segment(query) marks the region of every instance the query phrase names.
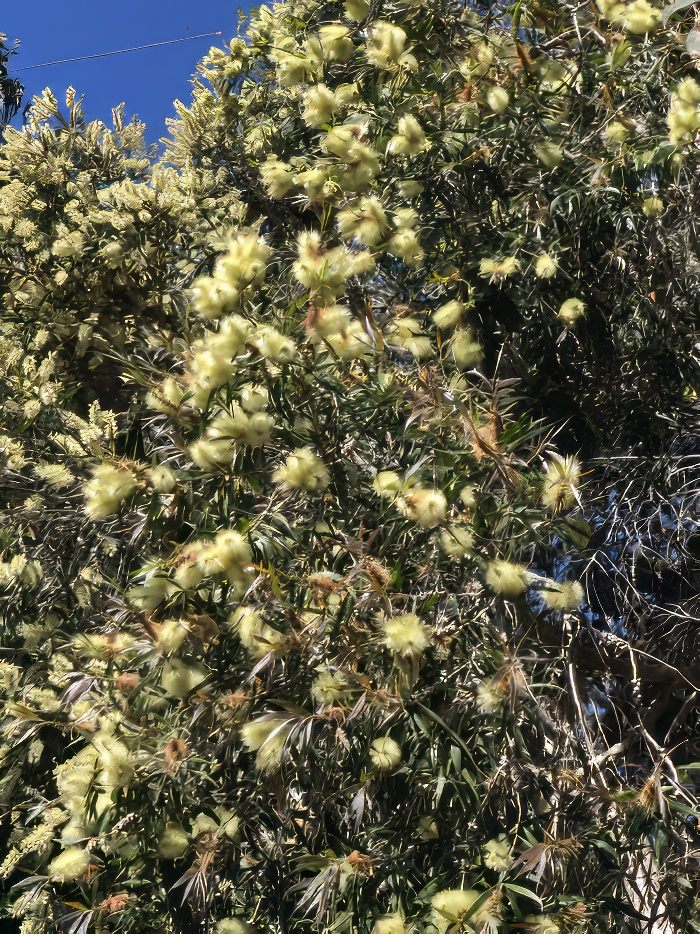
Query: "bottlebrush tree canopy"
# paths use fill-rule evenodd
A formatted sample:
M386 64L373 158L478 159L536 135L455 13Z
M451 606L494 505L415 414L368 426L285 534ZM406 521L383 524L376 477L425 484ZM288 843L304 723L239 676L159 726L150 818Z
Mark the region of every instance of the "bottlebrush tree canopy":
M441 934L449 932L669 932L698 930L697 691L698 441L693 433L698 379L698 38L682 2L663 10L644 0L584 6L551 1L481 9L456 0L293 0L254 12L234 41L204 58L190 108L180 103L165 157L156 162L137 122L86 123L72 89L63 107L45 90L23 131L8 129L0 154L1 412L0 641L3 922L26 934L107 932Z

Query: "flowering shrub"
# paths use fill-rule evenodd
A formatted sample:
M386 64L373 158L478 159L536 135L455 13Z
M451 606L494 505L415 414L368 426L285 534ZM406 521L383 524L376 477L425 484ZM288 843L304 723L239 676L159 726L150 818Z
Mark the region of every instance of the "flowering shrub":
M48 89L35 100L29 127L8 133L0 154L0 282L3 286L1 467L2 747L5 913L26 934L100 931L250 932L669 931L696 929L697 847L692 748L695 658L654 652L640 607L656 607L654 585L638 587L646 538L626 539L615 524L631 502L672 486L685 505L675 525L665 512L666 569L692 552L695 488L686 474L651 469L692 419L698 368L696 241L693 222L700 98L682 12L669 28L647 0L579 8L556 2L479 13L457 0L291 0L253 13L243 38L205 57L190 109L180 104L166 158L153 163L137 123L86 124L71 90L65 115Z

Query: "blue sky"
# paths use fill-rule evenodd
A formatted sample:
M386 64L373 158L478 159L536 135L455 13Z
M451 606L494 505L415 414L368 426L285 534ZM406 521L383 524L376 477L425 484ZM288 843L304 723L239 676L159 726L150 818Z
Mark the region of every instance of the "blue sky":
M223 36L192 40L165 47L88 61L59 65L16 73L26 86L25 102L48 85L61 101L68 86L73 86L79 94L86 93L84 108L88 119L99 118L111 124L111 108L124 101L127 115L137 113L147 124L149 141L156 141L165 133L164 118L173 115L172 101L176 98L189 102L191 91L190 81L198 61L210 46L232 38L236 33L237 9L260 5L258 0L156 0L18 0L5 4L0 16L0 30L6 34L10 43L16 38L21 39L20 54L11 60L10 69L84 55L110 51L220 30ZM19 116L12 123L21 123Z

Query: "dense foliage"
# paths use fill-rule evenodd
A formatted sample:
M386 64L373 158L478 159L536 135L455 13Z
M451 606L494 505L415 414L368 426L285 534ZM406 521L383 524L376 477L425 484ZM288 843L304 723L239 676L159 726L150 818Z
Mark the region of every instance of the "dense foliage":
M662 12L645 0L582 7L553 0L474 10L458 0L294 0L255 12L241 37L204 59L190 108L180 104L165 158L155 162L138 123L87 124L71 89L64 108L45 90L22 131L8 129L0 151L1 585L3 911L23 934L108 932L498 932L666 932L700 930L698 849L695 606L698 533L696 412L699 254L696 229L700 84L694 56L698 38L682 2Z

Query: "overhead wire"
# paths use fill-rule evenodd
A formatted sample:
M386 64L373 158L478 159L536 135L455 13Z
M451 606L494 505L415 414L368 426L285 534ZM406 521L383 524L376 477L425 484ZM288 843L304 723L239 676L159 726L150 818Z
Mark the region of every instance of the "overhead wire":
M14 72L21 72L29 70L63 64L83 61L154 48L196 39L222 35L221 31L207 33L190 36L124 49L82 56L49 62L26 66L11 70Z

